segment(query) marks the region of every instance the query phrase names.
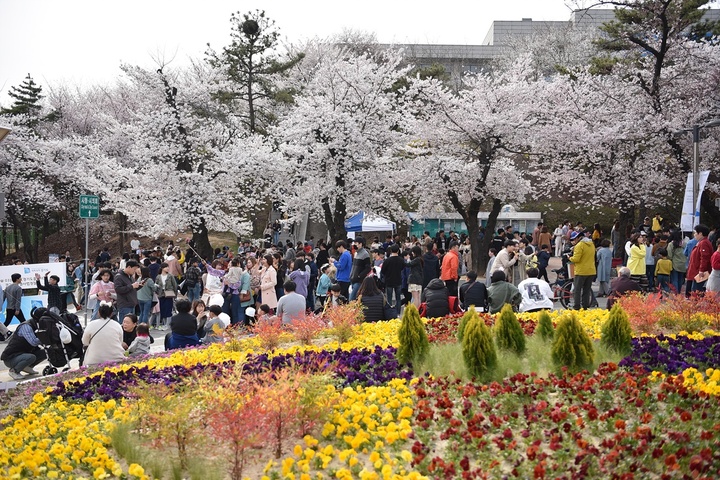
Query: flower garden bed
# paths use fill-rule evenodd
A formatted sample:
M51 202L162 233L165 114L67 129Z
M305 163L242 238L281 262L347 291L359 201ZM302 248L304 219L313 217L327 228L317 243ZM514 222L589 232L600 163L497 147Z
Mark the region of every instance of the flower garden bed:
M350 342L261 350L259 338L240 339L229 344L174 352L85 374L70 372L75 378L56 377L32 384L19 387L36 392L0 423L0 478L305 478L718 478L720 471L720 337L710 330L700 334L633 338L632 353L618 364L605 362L594 372L538 374L517 373L500 381L483 384L447 377L422 376L395 360L399 320L360 325ZM425 320L431 344L455 343L459 316ZM608 312L593 310L580 313L579 318L591 338L598 339ZM535 314L520 316L524 334L532 336L538 318ZM125 432L125 448L119 448L118 432ZM491 326L495 319L486 314L482 319ZM183 442L172 440L182 432Z

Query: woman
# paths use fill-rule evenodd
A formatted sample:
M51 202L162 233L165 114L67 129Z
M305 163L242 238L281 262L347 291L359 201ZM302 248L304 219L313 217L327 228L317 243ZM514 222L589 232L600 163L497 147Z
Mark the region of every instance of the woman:
M212 261L212 266L208 265L206 261L202 261L207 273L203 275L203 281L204 289L202 299L205 303L207 305L211 304L211 298L222 298L222 289L223 291L222 277L226 274L222 261L217 259Z
M631 278L639 283L644 292L645 290L646 292L648 284L646 274L646 265L645 261L647 248L645 244L646 236L636 233L630 238L630 247L628 255L628 268L630 268L631 274Z
M273 254L273 266L277 273L276 296L278 299L284 295L283 285L285 281L288 274L288 265L286 260L284 260L282 254L277 252Z
M109 269L104 269L99 272L99 281L93 285L89 293L89 299L96 301L91 319L93 320L98 317L98 310L101 303L112 304L117 297L112 279L111 273Z
M670 282L676 293L680 294L685 283L685 279L687 270L688 259L685 254L682 239L682 232L679 230L674 230L671 234L671 238L667 247L668 253L668 257L673 263Z
M307 298L307 293L309 282L309 275L306 270L304 260L299 258L294 261L292 272L288 275L289 279L296 283L296 293L306 298Z
M547 226L543 226L539 235L538 236L538 243L536 246L536 252L544 245L552 246L552 235Z
M363 307L364 319L365 322L376 322L382 320L387 320L385 317L385 308L386 302L385 297L378 288L374 277L365 277L359 288L357 298Z
M602 237L602 231L599 223L595 223L592 236L592 240L596 248L598 248L600 244L600 240Z
M160 267L160 272L155 280L157 294L159 301L161 330L166 330L169 320L173 315L173 307L174 301L177 296L178 289L178 285L175 277L169 273L169 267L167 263L162 263Z
M273 265L273 256L268 254L262 257L263 267L260 273L260 287L262 303L268 305L271 309L275 309L277 306L277 298L275 289L277 282L277 273Z
M613 258L620 258L623 256L619 253L621 252L622 244L620 232L620 224L619 220L615 220L612 227L610 236L612 249L612 254Z
M261 265L257 258L253 256L247 258L246 266L251 278L251 288L254 292L256 302L260 302L261 298L260 290L261 278Z
M706 291L711 292L720 292L720 238L716 242L716 248L715 252L711 255L711 266L712 270L706 284Z
M563 245L563 229L561 224L553 231L554 241L555 253L555 257L560 257L562 253Z
M427 306L425 316L429 318L443 317L449 314L449 303L448 299L449 295L448 291L443 281L439 279L433 279L428 284L426 288L422 291L421 300L426 303Z
M600 244L601 248L596 252L597 266L597 280L599 283L598 297L605 297L610 294L609 281L610 283L610 273L612 266L612 253L610 249L611 244L609 239L603 239Z
M83 334L82 341L86 348L83 364L86 366L95 365L108 362L116 362L125 359L125 351L123 347L123 330L120 324L111 318L114 309L109 305L101 305L98 310L99 318L88 323Z
M406 260L406 267L410 268L410 272L408 280L408 290L412 297L413 304L419 309L421 302L421 296L423 277L424 264L422 256L422 249L415 244L410 251L409 260ZM471 264L468 264L469 269Z
M208 318L209 310L207 310L206 305L203 300L196 300L192 302L191 309L191 314L195 316L197 320L197 332L198 338L202 339L205 334L204 326Z
M154 282L150 277L150 271L148 267L141 267L141 277L140 281L143 286L137 290L138 305L140 310L140 314L139 323L149 323L150 314L152 310L156 287Z

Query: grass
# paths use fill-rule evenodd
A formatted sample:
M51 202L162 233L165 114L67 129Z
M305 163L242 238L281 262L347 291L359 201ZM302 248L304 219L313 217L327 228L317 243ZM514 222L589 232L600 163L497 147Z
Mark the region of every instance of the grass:
M498 358L497 367L481 380L485 382L490 381L498 381L518 373L530 374L534 372L543 377L551 373L556 373L560 370L553 364L550 351L551 343L543 340L538 336L526 337L527 343L527 350L522 356L518 356L512 352L498 350ZM465 380L470 380L463 362L462 347L458 342L448 344L432 344L426 360L415 368L415 374L419 376L428 373L435 377L452 376ZM602 363L609 362L619 363L623 356L604 348L598 341L594 341L595 355L594 370Z

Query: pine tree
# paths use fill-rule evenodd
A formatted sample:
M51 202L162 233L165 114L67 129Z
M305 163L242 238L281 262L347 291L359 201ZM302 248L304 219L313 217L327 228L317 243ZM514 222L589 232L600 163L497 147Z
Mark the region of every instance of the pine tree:
M609 313L607 321L603 325L601 333L601 344L611 350L623 355L629 355L631 351L632 332L627 313L622 308L618 301L613 306Z
M457 335L458 342L462 343L463 338L465 329L470 318L478 315L474 307L475 306L471 306L464 314L461 318L459 322L458 328Z
M397 352L398 361L403 364L414 362L422 362L427 355L429 348L429 343L425 328L418 311L416 307L411 303L405 308L398 335L400 345Z
M594 349L590 338L578 320L574 312L564 314L557 327L551 349L552 360L558 367L562 366L566 366L572 371L576 371L582 369L591 367L594 360Z
M498 315L496 316L495 333L496 340L499 348L512 351L519 355L523 354L526 349L526 344L524 332L510 304L505 304Z
M544 341L552 340L554 335L554 330L550 316L547 311L542 311L539 315L537 328L536 332L541 335Z
M0 110L0 114L15 117L22 117L12 120L17 123L32 127L36 126L39 121L39 116L42 109L41 101L44 97L42 94L42 87L36 84L29 73L19 86L12 86L7 94L14 100L11 106Z
M462 346L463 357L466 368L470 376L478 377L492 371L495 367L497 363L497 354L490 330L482 319L476 313L469 318L463 335Z

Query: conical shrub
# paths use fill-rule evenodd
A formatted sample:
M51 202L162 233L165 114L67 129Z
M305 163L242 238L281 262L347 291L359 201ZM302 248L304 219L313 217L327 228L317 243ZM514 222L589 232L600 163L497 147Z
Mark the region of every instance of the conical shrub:
M616 302L610 311L607 320L604 324L601 331L601 344L608 349L626 356L630 354L632 349L631 345L632 333L628 315L623 309L618 301Z
M539 315L538 322L536 329L536 334L539 334L543 340L548 341L553 339L554 335L554 329L550 315L547 311L543 310Z
M497 355L490 330L485 323L479 317L475 311L468 320L463 334L462 347L463 357L466 368L470 376L479 377L493 370L497 363Z
M594 350L592 342L588 335L578 320L574 312L570 312L565 314L557 325L551 349L551 356L555 365L559 367L566 366L572 371L577 371L588 368L591 368L594 360Z
M498 348L512 351L519 355L523 354L526 350L526 341L524 332L510 304L505 304L499 313L496 317L495 326L495 335Z
M399 346L397 353L398 361L402 364L414 362L422 362L425 358L429 350L429 343L425 328L417 309L411 302L406 307L401 321L401 325L398 332Z
M473 315L477 316L477 314L474 306L470 306L470 308L464 314L461 318L459 322L457 334L458 342L462 343L464 332L466 327L469 320Z

